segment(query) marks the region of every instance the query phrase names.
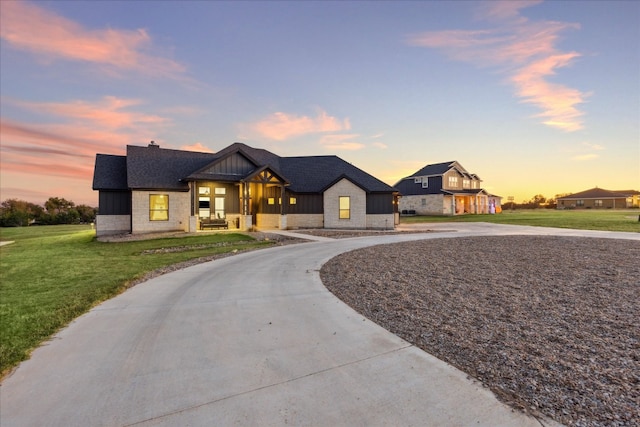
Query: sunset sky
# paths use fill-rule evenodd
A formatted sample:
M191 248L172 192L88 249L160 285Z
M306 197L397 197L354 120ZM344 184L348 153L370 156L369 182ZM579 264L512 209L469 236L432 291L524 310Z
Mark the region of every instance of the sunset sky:
M237 141L284 156L335 154L391 185L428 164L457 160L470 172L478 174L489 192L521 202L541 193L547 197L599 187L611 190L640 189L640 1L509 1L317 2L25 1L0 1L0 163L0 200L16 198L40 204L54 196L97 207L98 196L91 188L95 153L124 154L126 144L147 145L151 139L164 148L215 152Z

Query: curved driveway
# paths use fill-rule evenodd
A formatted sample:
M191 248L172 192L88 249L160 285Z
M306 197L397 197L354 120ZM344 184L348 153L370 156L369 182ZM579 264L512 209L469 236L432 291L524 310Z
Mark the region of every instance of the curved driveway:
M541 426L539 421L516 412L498 402L490 392L458 370L438 360L359 315L328 292L321 283L318 271L323 263L340 253L369 245L433 238L511 234L582 235L640 240L639 233L609 233L482 224L429 224L428 228L452 231L317 241L245 253L199 265L154 278L89 311L32 354L0 387L0 426L267 426L290 425L331 426L409 426Z

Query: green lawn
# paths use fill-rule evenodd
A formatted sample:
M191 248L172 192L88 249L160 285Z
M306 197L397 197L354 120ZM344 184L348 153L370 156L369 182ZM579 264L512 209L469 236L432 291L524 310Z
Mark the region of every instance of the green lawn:
M4 375L21 361L26 359L31 351L68 323L97 304L122 292L130 282L153 270L187 260L240 249L262 247L273 242L257 242L247 235L231 233L212 233L179 238L169 238L119 243L103 243L95 240L95 232L88 226L36 226L38 227L0 228L0 240L16 242L0 248L0 372ZM450 217L418 216L401 218L401 223L430 222L480 222L615 231L640 232L639 210L616 211L608 210L561 211L540 209L528 211L519 210L493 215L469 215ZM161 248L182 248L178 251L152 252Z
M62 327L97 304L122 292L130 282L155 269L191 259L230 251L266 246L273 242L256 241L248 235L232 233L210 233L180 238L168 238L118 243L98 242L90 226L38 226L34 227L0 228L0 240L14 243L0 247L0 370L3 374L26 358L32 350ZM154 253L154 249L179 247L178 251Z
M640 221L638 221L640 210L636 209L622 210L571 210L537 209L535 210L526 210L504 211L500 214L445 216L423 216L401 217L400 223L445 222L484 222L504 224L552 227L563 228L632 232L640 232Z

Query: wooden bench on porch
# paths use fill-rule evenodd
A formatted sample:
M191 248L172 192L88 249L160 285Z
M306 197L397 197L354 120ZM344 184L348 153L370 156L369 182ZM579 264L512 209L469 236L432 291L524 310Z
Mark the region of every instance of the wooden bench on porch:
M228 229L228 222L223 218L215 219L217 218L212 218L210 219L206 218L202 218L200 222L200 229L202 230L206 228L221 228Z

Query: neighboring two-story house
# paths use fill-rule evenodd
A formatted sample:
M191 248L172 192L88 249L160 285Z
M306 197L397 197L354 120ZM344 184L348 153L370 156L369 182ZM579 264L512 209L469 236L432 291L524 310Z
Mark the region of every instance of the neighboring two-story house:
M195 231L214 221L221 221L230 229L250 230L254 227L287 229L306 228L393 229L398 222L397 203L397 190L336 156L281 157L266 150L254 148L241 143L235 143L216 153L209 153L163 149L153 142L146 147L127 146L126 156L97 154L94 173L93 189L99 191L99 204L96 222L97 235L175 231Z
M481 180L478 175L468 172L456 161L428 165L398 182L394 187L398 189L402 195L399 201L399 210L401 214L432 215L446 215L496 213L501 211L501 197L493 195L481 188Z

